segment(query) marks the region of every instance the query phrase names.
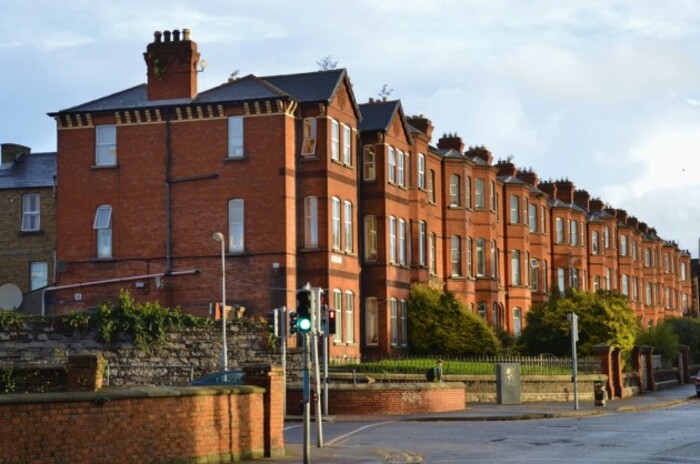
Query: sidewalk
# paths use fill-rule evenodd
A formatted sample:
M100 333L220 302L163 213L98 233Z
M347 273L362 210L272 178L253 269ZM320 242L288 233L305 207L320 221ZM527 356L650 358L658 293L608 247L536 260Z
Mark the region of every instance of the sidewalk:
M569 417L641 411L668 407L697 399L694 384L689 384L635 396L629 398L609 400L605 407L595 406L593 401L579 401L579 406L576 410L573 402L547 402L527 403L516 405L502 405L490 403L470 403L465 410L444 413L399 415L384 415L380 416L366 415L355 415L329 416L323 420L331 422L378 422L390 420L397 421L497 421L539 419L563 417ZM299 419L289 417L288 420Z

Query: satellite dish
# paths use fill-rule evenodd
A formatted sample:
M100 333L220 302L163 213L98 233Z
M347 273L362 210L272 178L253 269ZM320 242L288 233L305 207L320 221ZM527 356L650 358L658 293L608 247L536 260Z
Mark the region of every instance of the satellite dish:
M204 70L208 65L207 61L203 59L199 61L199 64L202 70Z
M0 287L0 310L15 310L19 308L22 302L22 292L16 285L12 284L6 284L1 286Z

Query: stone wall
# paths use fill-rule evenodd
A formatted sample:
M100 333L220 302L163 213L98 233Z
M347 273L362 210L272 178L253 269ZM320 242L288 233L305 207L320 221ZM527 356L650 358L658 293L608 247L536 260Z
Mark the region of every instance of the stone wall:
M36 366L65 365L69 356L86 353L102 354L108 364L104 374L104 384L113 386L130 384L179 385L186 384L192 377L196 378L218 370L222 343L221 324L216 324L209 328L187 328L168 334L166 344L145 350L140 349L127 338L108 344L102 343L94 331L75 330L59 325L58 321L44 323L38 322L28 322L23 330L0 331L0 367L36 365ZM230 367L252 364L281 364L281 354L269 353L268 333L248 320L244 322L235 321L228 326L227 341ZM301 371L301 357L297 350L288 353L287 362L290 381L297 381Z

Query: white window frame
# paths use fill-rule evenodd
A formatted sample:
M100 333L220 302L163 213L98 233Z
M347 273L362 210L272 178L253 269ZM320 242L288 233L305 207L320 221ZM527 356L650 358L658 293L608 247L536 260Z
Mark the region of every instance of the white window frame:
M437 272L437 237L436 233L429 233L429 272L434 276Z
M353 206L351 202L346 200L344 203L344 215L343 213L344 226L345 251L352 253L354 249L353 232Z
M431 169L428 172L427 186L428 194L428 198L430 203L436 203L435 188L435 171Z
M340 161L340 142L339 125L338 121L331 118L330 120L331 124L331 139L330 143L331 147L331 159L335 161Z
M334 343L342 343L343 331L344 326L343 325L344 318L343 313L343 304L342 306L343 294L340 289L333 289L333 295L334 307L336 315L336 332L334 335Z
M515 195L510 195L510 224L516 224L520 223L520 214L519 210L520 206L520 202L519 197Z
M594 256L599 254L599 232L597 231L592 231L591 236L591 252Z
M378 317L378 301L376 297L368 297L365 301L365 341L366 345L374 346L379 344Z
M333 250L341 250L341 202L339 198L334 196L331 201L332 235L332 246Z
M425 221L419 221L419 243L418 245L419 263L420 266L425 266L427 262L426 256L427 248L427 225Z
M397 237L396 232L397 234L396 227L397 229L396 222L396 218L393 216L389 216L389 262L395 265L397 256L396 255Z
M243 116L230 116L228 119L228 159L240 159L244 157L244 127Z
M318 198L315 196L306 196L304 200L304 238L305 242L304 244L306 248L315 248L319 246L318 237Z
M539 261L533 258L529 261L530 273L530 287L533 292L539 292Z
M565 239L564 235L564 222L563 218L559 217L558 216L555 220L556 238L556 243L559 244L563 244Z
M484 277L486 274L486 268L485 245L486 241L482 238L477 238L476 243L476 254L477 258L476 277Z
M401 265L406 265L406 223L404 219L398 219L398 263Z
M469 209L473 208L472 207L471 201L472 201L471 195L472 185L471 177L467 176L465 176L465 207Z
M522 332L522 310L518 307L513 307L513 333L515 337L519 337Z
M116 125L112 124L105 125L99 125L95 126L95 134L96 147L95 162L96 166L116 166L117 162L117 136Z
M345 343L354 343L354 294L350 291L346 291L345 294Z
M343 124L343 164L350 166L352 165L352 153L351 149L352 145L352 138L351 134L352 134L351 128L347 125Z
M229 227L228 241L229 245L228 248L230 253L240 253L244 251L245 245L245 222L244 199L230 199L228 205Z
M22 213L21 232L34 232L39 231L41 227L40 204L40 193L28 193L22 195Z
M627 274L623 274L621 277L621 290L622 294L628 297L629 297L629 278Z
M521 285L522 283L521 269L520 256L521 255L520 250L512 250L511 259L512 278L511 281L512 285Z
M388 158L387 176L387 180L391 183L395 183L396 177L396 166L395 151L393 147L387 146L388 153L387 160Z
M365 229L365 260L370 261L377 261L377 220L375 215L366 215L364 219Z
M375 150L374 146L369 145L364 147L363 166L364 164L363 173L363 177L365 181L374 181L376 178L376 157Z
M98 258L111 258L113 253L112 232L112 209L111 205L99 205L96 211L93 227L96 231L96 254Z
M537 232L538 223L537 216L537 205L532 203L528 205L528 220L529 232L533 233Z
M484 209L484 180L481 178L475 178L475 195L474 201L475 199L474 209Z
M391 347L397 347L399 342L398 337L398 300L393 297L389 299L390 307L390 318L391 340Z
M451 263L451 276L456 277L461 276L461 237L454 235L450 237Z
M302 152L302 156L312 156L316 154L317 125L317 119L314 117L308 117L303 120L303 133Z
M473 242L471 237L466 237L466 261L467 277L473 277Z
M405 299L401 299L399 303L400 315L400 322L401 332L400 343L402 348L406 348L408 345L408 326L407 322L408 316L408 304Z
M48 286L48 262L34 261L30 263L30 291L32 291Z
M417 181L419 189L425 189L426 185L425 173L426 165L426 159L424 154L420 153L418 155L418 176Z
M404 187L405 185L405 155L403 151L397 149L397 185Z
M490 208L492 211L496 211L497 207L496 194L496 186L495 181L491 180L489 182L489 198Z
M573 246L577 246L578 244L578 221L574 220L569 220L569 237L570 245Z
M450 207L460 207L460 176L457 174L452 174L450 177Z
M620 256L627 256L628 252L628 237L625 235L621 235L620 238Z

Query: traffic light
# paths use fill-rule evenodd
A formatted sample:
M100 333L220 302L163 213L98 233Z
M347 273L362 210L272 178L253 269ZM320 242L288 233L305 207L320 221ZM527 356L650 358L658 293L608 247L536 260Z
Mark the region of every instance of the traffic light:
M300 333L308 333L311 329L311 299L312 295L310 289L302 289L297 292L297 308L298 320L296 325Z
M336 310L331 308L328 308L326 312L326 316L327 320L326 325L328 335L329 334L335 334L336 332Z
M298 315L296 312L290 312L289 315L289 331L290 335L293 335L297 333Z
M274 309L267 313L267 322L268 328L271 333L276 336L280 335L279 331L278 310Z

